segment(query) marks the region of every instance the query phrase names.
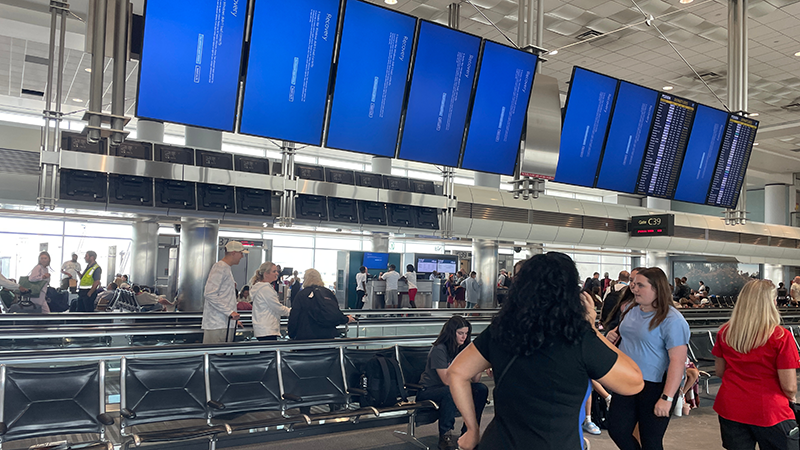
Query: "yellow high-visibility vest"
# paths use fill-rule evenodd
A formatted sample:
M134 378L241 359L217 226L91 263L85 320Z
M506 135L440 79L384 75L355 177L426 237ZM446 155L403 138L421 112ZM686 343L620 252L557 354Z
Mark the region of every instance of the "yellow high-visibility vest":
M95 263L87 269L83 275L80 280L79 289L91 289L94 283L93 274L95 270L100 267Z

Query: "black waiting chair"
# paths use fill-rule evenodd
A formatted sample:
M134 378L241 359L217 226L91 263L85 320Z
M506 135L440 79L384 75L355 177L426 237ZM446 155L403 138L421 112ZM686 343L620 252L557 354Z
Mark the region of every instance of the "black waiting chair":
M427 357L432 347L428 346L422 347L398 346L397 356L402 372L406 389L409 391L409 395L416 395L423 387L419 384L421 376L424 371L427 364Z
M208 422L208 417L204 371L204 358L200 356L168 359L133 359L121 358L121 412L121 435L128 437L122 449L127 449L132 443L136 446L150 442L159 443L207 438L211 447L219 434L228 434L232 431L228 425L212 425ZM140 425L159 423L159 430L149 430ZM203 420L202 424L176 422L190 419Z
M228 356L218 355L206 356L208 371L208 392L210 396L207 400L211 417L224 420L234 431L283 426L291 426L300 423L310 424L310 418L305 415L290 417L282 415L254 421L239 422L225 419L233 415L264 411L284 412L284 403L281 397L278 369L277 353L273 351L252 355L238 355Z
M690 335L689 348L688 354L690 359L696 366L700 372L701 376L701 381L707 393L709 392L709 379L715 375L715 358L712 352L714 344L714 338L710 330L705 332L693 333Z
M105 427L113 425L114 419L105 412L104 391L105 376L104 362L92 364L62 367L44 368L12 367L0 366L0 392L3 400L0 406L2 410L0 426L0 448L3 443L16 440L60 435L89 433L98 435L97 440L80 444L82 448L95 450L112 448L112 443L105 441ZM41 449L52 448L74 448L67 440L36 447Z

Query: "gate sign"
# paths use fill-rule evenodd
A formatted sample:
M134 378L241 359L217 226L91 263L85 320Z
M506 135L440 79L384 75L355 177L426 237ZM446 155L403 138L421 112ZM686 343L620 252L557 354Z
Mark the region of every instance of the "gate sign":
M670 214L661 214L659 215L633 216L630 220L628 228L631 236L640 236L644 237L655 236L674 236L674 215Z

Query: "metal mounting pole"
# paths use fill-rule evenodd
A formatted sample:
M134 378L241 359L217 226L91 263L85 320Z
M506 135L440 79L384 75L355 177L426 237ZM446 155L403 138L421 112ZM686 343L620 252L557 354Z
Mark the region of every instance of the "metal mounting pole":
M455 169L451 167L445 167L442 169L443 181L443 195L448 198L448 207L443 211L441 227L443 237L448 238L453 237L453 218L456 207L456 199L454 191L454 187ZM458 30L460 26L460 3L451 3L448 7L448 26L453 29Z
M122 131L125 125L125 89L128 37L128 13L130 4L128 0L115 0L115 19L114 38L113 61L112 108L112 114L111 125L112 133L110 141L111 145L116 146L120 145L125 139L125 133Z
M107 6L107 0L94 0L93 30L92 41L92 56L91 67L90 88L89 111L87 112L88 120L88 142L93 143L99 142L101 138L102 108L103 88L103 77L105 57L106 28Z
M728 104L732 112L746 114L748 110L748 75L749 71L748 30L748 0L729 0L728 23ZM726 225L746 225L747 182L746 177L743 181L738 203L735 210L727 209L724 213L724 218Z
M280 205L280 216L278 219L278 224L283 227L291 227L295 216L294 207L296 195L294 160L296 153L295 143L283 141L281 147L282 158L281 163L282 172L284 180L284 190L282 194Z

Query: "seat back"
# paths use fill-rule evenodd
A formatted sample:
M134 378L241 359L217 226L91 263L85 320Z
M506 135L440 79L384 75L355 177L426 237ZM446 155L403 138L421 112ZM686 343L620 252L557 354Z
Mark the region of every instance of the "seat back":
M123 359L121 366L121 408L131 410L136 416L132 418L122 418L123 425L128 426L151 422L184 419L206 418L205 381L203 370L204 361L202 356L193 357L162 359Z
M690 354L697 360L694 362L702 364L714 363L715 359L712 353L713 345L708 332L695 332L690 335L690 340L689 344L691 350Z
M212 417L232 413L269 410L280 410L282 405L278 377L277 353L272 351L254 355L243 355L225 356L219 355L209 356L209 377L210 399L224 404L225 408L221 410L210 408Z
M6 367L4 375L3 404L3 423L8 428L1 441L5 441L63 434L88 433L101 433L103 426L98 420L98 416L106 411L101 410L100 362L86 365L48 368Z
M395 348L393 347L378 349L360 349L344 348L344 358L345 374L348 387L360 388L361 376L365 371L367 363L375 356L382 356L388 358L395 359ZM353 400L358 401L358 396L355 396Z
M342 370L342 365L339 350L335 349L302 350L287 352L280 352L280 369L283 387L283 393L301 397L301 401L287 401L287 407L313 406L331 403L346 403L347 397Z
M399 362L405 383L418 384L427 364L427 358L431 348L430 346L422 347L416 346L412 347L404 346L398 346Z

